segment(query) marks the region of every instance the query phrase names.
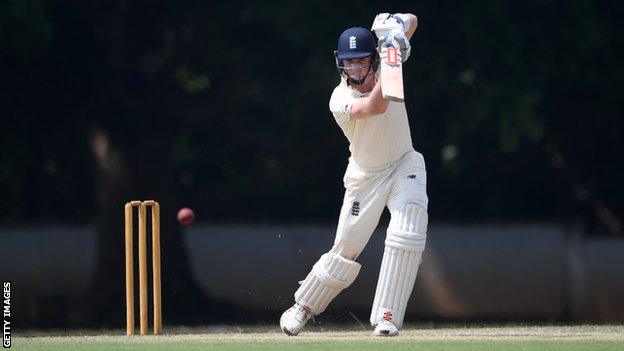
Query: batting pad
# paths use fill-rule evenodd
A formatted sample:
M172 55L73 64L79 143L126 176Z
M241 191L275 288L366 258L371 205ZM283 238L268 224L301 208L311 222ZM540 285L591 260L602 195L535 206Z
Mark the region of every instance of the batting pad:
M426 241L426 234L428 217L425 209L417 205L407 204L401 209L392 213L391 220L388 227L384 253L370 319L371 325L375 326L380 320L385 319L394 323L397 328L401 328L408 300L411 294Z
M295 301L299 304L309 308L313 315L317 315L323 312L327 306L337 295L341 291L353 283L358 274L361 267L359 263L348 260L337 254L333 253L325 253L313 267L311 271L295 293Z

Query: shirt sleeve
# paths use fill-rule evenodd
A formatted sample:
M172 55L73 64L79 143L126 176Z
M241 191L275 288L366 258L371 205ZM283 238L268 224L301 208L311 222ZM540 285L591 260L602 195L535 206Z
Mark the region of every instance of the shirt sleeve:
M350 119L351 104L353 99L349 96L345 94L341 91L340 87L334 88L334 90L330 99L329 108L337 122L341 125L348 123Z

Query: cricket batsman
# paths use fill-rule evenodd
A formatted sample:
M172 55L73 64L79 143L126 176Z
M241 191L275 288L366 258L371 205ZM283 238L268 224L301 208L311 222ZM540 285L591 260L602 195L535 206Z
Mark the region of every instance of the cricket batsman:
M377 50L378 42L390 43L400 52L403 63L408 59L410 52L409 39L417 28L417 17L411 14L384 14L376 15L372 28L378 39L368 29L357 27L347 29L339 36L335 58L342 79L331 95L329 107L337 123L350 143L349 149L351 154L343 180L345 192L333 247L319 258L295 294L295 304L281 315L280 326L287 335L297 335L312 316L322 313L337 294L352 284L359 272L361 265L356 261L376 227L386 206L392 216L387 229L384 252L370 318L376 336L396 336L402 326L407 303L411 294L426 241L428 198L426 192L426 172L423 156L413 148L405 103L384 99L379 79L379 56Z

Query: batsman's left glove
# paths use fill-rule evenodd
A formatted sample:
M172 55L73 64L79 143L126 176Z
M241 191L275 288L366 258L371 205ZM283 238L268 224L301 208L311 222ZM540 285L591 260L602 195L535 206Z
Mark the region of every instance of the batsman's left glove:
M386 36L380 37L378 42L379 46L392 46L401 51L401 61L406 62L409 57L411 53L411 46L409 40L405 34L401 30L393 29Z

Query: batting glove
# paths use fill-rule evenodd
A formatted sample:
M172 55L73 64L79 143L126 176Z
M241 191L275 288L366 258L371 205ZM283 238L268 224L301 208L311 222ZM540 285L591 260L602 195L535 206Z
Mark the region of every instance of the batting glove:
M387 36L379 39L379 46L392 46L400 50L401 54L402 62L406 62L410 55L411 51L411 46L409 40L405 34L400 30L391 30Z
M371 30L375 32L378 38L386 37L389 33L391 31L395 29L399 30L403 30L403 24L398 22L396 18L392 17L389 13L379 13L375 18L372 25Z

